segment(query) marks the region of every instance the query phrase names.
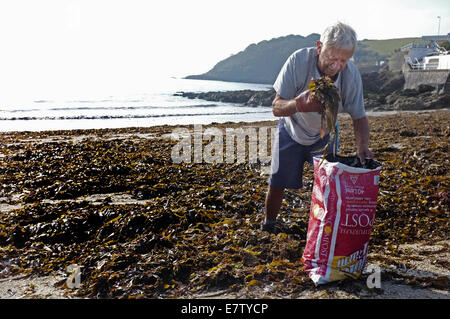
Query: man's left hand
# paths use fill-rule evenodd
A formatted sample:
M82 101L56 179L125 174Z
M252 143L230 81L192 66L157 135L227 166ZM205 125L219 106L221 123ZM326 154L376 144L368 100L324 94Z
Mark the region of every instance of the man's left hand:
M360 160L362 165L364 165L366 161L366 158L374 159L374 155L372 152L368 147L366 144L361 144L357 146L357 155Z
M367 158L374 158L373 154L368 147L369 135L369 124L367 118L368 117L364 117L359 119L353 120L354 131L357 149L357 155L363 165L365 164Z

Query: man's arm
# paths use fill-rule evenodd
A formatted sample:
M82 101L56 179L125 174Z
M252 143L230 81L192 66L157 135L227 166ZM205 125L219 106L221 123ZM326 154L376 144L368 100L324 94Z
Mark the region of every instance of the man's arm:
M272 103L272 109L274 116L279 117L286 117L298 112L295 99L288 100L281 98L281 96L277 93Z
M312 98L311 99L309 90L307 90L295 98L290 100L284 99L277 93L272 103L272 109L274 116L279 117L283 117L290 116L297 112L321 112L321 104Z
M373 153L369 150L368 146L369 138L369 125L367 117L360 118L362 119L353 120L353 124L355 137L357 148L357 154L362 164L365 164L365 158L374 158Z

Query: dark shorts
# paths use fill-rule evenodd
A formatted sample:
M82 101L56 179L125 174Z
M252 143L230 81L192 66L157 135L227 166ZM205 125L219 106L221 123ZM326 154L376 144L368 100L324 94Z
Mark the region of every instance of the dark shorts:
M313 166L313 156L324 154L322 150L328 141L328 135L325 136L313 145L305 146L298 143L291 138L284 126L284 120L279 120L278 127L272 150L271 174L268 181L269 185L276 187L294 189L298 189L303 186L302 177L303 173L304 163L308 162Z

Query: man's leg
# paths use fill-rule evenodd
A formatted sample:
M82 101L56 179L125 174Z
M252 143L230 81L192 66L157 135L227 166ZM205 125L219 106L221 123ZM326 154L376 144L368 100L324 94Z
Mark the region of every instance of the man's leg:
M278 231L276 227L277 224L276 219L281 207L284 192L284 188L277 187L269 185L265 201L265 218L261 225L261 230L276 234Z
M282 121L280 120L272 149L271 173L268 182L268 188L265 200L264 220L262 224L261 229L272 233L276 233L276 219L281 207L285 188L299 189L302 185L302 173L304 160L303 147L291 138L285 129Z
M277 187L269 185L265 200L265 221L274 222L276 221L276 218L280 210L283 198L284 190L284 188Z

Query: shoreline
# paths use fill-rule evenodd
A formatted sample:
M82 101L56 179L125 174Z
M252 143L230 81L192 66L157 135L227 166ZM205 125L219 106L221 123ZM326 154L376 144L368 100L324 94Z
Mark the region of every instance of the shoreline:
M241 124L249 125L254 123L256 127L262 123L275 122L279 121L275 116L272 120L263 119L256 121L252 119L239 121L231 121L226 119L218 122L214 121L192 123L184 120L179 123L169 124L158 124L158 123L146 125L132 125L132 124L124 126L110 126L93 128L88 125L80 125L87 127L66 128L68 129L61 128L49 129L35 129L31 130L27 129L15 130L8 130L2 131L0 128L0 134L20 132L44 132L59 131L100 130L146 129L162 127L183 127L196 124L207 126L220 125L229 124L233 126ZM376 117L396 115L419 114L424 113L446 111L450 110L449 108L443 108L439 109L409 110L375 111L366 110L366 117ZM77 121L82 121L89 124L89 121L99 121L99 126L104 125L106 120L60 120L62 128L63 127L68 123L63 121L68 121L72 123L77 123ZM339 113L339 117L346 116L345 113ZM23 123L25 124L30 122L24 120ZM18 121L16 120L10 121L15 123ZM45 121L44 119L39 121ZM32 122L38 122L37 120Z

